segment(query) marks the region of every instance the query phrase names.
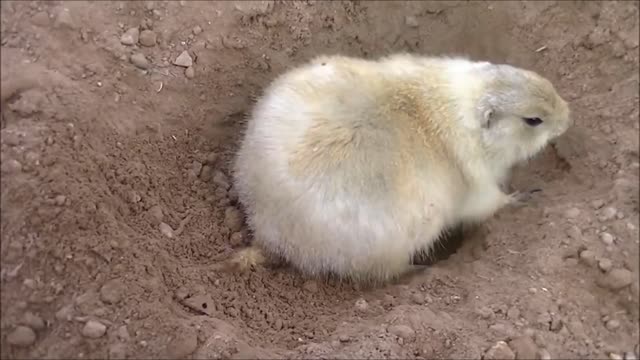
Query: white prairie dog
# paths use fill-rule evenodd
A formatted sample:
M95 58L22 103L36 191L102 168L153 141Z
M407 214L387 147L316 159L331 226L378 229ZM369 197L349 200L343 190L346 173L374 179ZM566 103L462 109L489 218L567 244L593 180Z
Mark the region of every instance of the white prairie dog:
M552 139L564 133L571 124L568 105L557 93L549 81L532 72L509 66L456 58L425 57L403 54L385 57L375 61L339 56L322 56L280 76L267 89L252 113L234 165L234 182L254 236L254 245L240 252L233 261L247 265L265 260L265 254L280 257L310 276L331 274L358 281L386 281L409 271L412 257L416 252L429 249L448 226L485 220L503 206L523 201L526 197L519 193L505 194L499 187L512 166L535 155Z

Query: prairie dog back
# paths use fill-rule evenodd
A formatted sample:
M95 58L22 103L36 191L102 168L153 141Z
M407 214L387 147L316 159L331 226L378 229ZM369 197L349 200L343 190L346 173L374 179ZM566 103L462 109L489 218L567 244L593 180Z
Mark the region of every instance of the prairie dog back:
M539 151L539 141L546 141L569 126L568 108L554 91L545 108L549 124L542 127L522 126L524 115L514 113L519 102L537 102L527 89L507 89L512 96L501 107L502 90L491 93L496 76L501 76L493 64L472 62L456 58L432 58L407 55L395 55L375 61L338 56L319 57L277 78L258 102L251 117L235 163L234 180L257 246L269 253L283 257L299 269L312 275L331 273L355 279L384 280L397 276L408 270L411 258L417 251L428 248L437 240L444 228L460 222L480 220L492 215L496 210L517 200L515 194L503 194L497 186L510 167ZM532 87L537 88L536 80L546 86L545 79L533 78ZM499 154L512 145L516 154ZM533 139L532 144L520 144Z

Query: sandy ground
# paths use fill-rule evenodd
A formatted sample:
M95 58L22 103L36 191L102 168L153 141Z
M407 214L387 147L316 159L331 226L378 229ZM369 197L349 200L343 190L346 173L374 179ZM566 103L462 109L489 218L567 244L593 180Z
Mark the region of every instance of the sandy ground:
M69 1L1 1L2 120L1 125L1 281L2 358L276 358L590 358L633 359L638 357L639 318L638 212L639 150L638 2L324 2ZM230 181L229 166L245 116L263 87L278 74L318 54L336 53L372 57L396 51L435 54L458 54L530 68L551 79L571 105L577 126L514 176L514 187L544 189L530 207L498 213L482 230L423 273L374 290L304 278L289 268L259 269L247 274L216 273L213 266L250 240Z

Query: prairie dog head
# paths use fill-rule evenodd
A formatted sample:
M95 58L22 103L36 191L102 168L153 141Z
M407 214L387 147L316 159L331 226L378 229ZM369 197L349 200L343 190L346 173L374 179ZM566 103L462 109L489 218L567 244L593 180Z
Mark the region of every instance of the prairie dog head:
M483 83L476 109L476 115L481 123L482 139L486 149L495 157L501 159L505 165L509 166L532 157L542 150L550 141L561 135L573 124L568 104L558 94L550 81L531 71L521 69L506 65L488 65L481 68Z

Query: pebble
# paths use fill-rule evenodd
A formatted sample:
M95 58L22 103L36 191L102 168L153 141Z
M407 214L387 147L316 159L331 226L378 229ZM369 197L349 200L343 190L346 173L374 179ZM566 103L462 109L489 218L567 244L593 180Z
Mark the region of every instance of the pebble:
M21 323L33 329L37 330L41 330L45 328L45 323L43 319L37 315L34 314L30 312L26 312L23 316Z
M99 338L103 336L106 332L107 326L95 320L88 320L82 330L82 335L86 337L93 338Z
M538 355L537 359L544 360L551 360L552 358L550 354L547 350L543 348L538 351Z
M518 319L520 315L520 311L515 306L510 308L509 308L507 312L507 316L510 320L514 320Z
M243 232L234 232L230 237L230 245L232 245L234 247L238 247L242 245L244 241L244 237L242 233Z
M178 333L177 337L168 344L167 345L167 354L172 358L186 358L196 350L198 345L198 341L197 334L193 331L182 331Z
M111 345L108 350L109 358L110 359L126 359L127 357L126 348L126 344L122 343L118 343Z
M140 53L134 53L136 54L132 54L130 58L130 62L135 66L141 69L145 70L149 68L150 64L144 54Z
M1 172L4 173L10 174L17 173L21 172L23 168L22 164L18 161L14 159L10 159L2 162L0 166Z
M58 310L55 315L55 318L60 321L71 321L73 317L73 305L67 305Z
M591 204L593 208L593 209L597 210L601 208L605 205L605 202L603 200L599 199L592 201Z
M565 216L570 219L572 219L576 218L580 215L580 211L579 209L574 207L569 209L565 212Z
M476 314L477 314L483 319L488 319L494 316L494 311L488 307L484 306L486 307L482 307L476 310Z
M124 284L118 279L115 279L108 281L101 287L100 292L100 299L104 302L108 304L117 304L122 298L124 290Z
M139 38L139 43L144 46L148 47L152 47L156 45L157 39L156 33L150 30L144 30L140 33Z
M163 222L162 221L159 225L159 229L162 234L169 238L173 238L174 233L173 230L170 225L167 224Z
M596 255L595 252L588 250L583 250L580 254L580 260L584 263L589 266L595 266L597 263Z
M189 53L185 50L175 59L173 63L174 65L183 67L187 68L192 66L193 65L193 61Z
M601 222L608 221L614 219L615 215L616 215L617 211L615 208L611 207L605 207L601 212L598 218Z
M225 174L218 170L214 172L213 179L213 183L217 185L225 190L228 190L231 186Z
M412 27L414 28L419 26L419 23L415 16L406 16L405 19L405 24L410 27Z
M200 26L196 25L192 30L192 31L194 35L198 35L202 32L202 28Z
M208 165L204 165L200 173L200 176L201 180L205 181L209 181L211 178L213 169L209 166Z
M609 331L613 331L617 330L620 326L621 325L619 320L613 319L609 319L605 324L605 326Z
M397 336L402 339L406 342L411 342L415 340L415 332L411 327L404 325L392 325L387 328L387 331L392 334Z
M243 221L243 217L241 212L236 208L231 206L226 208L225 213L224 219L224 223L232 232L236 232L242 229Z
M153 205L147 212L148 216L153 220L157 221L158 222L162 222L163 218L163 212L161 206L157 205Z
M138 28L134 28L130 28L121 36L120 40L121 44L125 45L130 46L137 44L139 40L140 33Z
M578 241L580 241L582 238L582 232L579 227L576 226L576 225L572 225L566 232L567 236L572 239Z
M57 195L54 199L56 205L60 206L64 205L66 200L66 196L62 195Z
M64 27L69 28L73 28L74 26L74 22L69 10L69 9L65 8L61 8L56 17L55 24L56 27L62 28Z
M121 325L123 326L119 327L116 333L116 335L119 339L123 341L127 341L130 339L130 335L129 333L126 325Z
M37 13L31 18L31 21L34 25L42 27L49 25L49 16L46 11L41 11Z
M485 354L483 358L489 360L498 359L511 360L515 359L515 355L513 351L505 341L499 341L489 349Z
M192 65L185 70L185 76L190 79L194 78L195 76L195 71Z
M201 163L197 161L193 161L191 167L191 172L190 172L193 177L198 177L203 167L202 163Z
M606 245L612 245L614 242L614 236L611 234L606 232L602 232L601 234L600 232L600 238L602 242Z
M425 300L424 295L420 293L415 293L411 295L411 300L415 303L419 305L420 305L424 304Z
M355 302L355 306L356 310L363 312L367 311L369 307L368 302L364 299L360 298Z
M599 260L598 265L600 269L604 272L606 272L610 271L613 266L611 259L603 258Z
M535 359L538 352L537 346L533 340L528 336L523 336L515 339L510 342L509 345L515 353L517 359Z
M598 284L603 287L612 290L619 290L624 288L630 285L633 281L633 275L630 271L626 269L618 268L610 271L604 276L598 280Z
M7 336L6 341L10 344L17 347L27 347L31 345L35 342L36 338L36 334L30 327L24 326L19 326Z

